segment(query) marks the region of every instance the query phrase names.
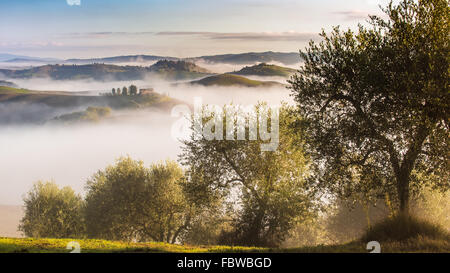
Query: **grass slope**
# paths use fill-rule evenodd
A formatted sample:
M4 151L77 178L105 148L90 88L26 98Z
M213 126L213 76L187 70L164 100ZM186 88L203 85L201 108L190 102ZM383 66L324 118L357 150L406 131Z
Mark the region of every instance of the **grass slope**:
M191 84L206 86L229 86L252 87L277 87L277 86L281 87L284 86L280 83L271 81L264 81L252 80L241 76L230 74L222 74L220 75L216 75L204 78L196 81L192 81Z
M183 246L165 243L154 242L144 243L132 243L128 242L112 241L89 239L45 239L23 238L0 238L0 253L22 252L39 253L64 253L71 252L65 248L69 242L74 241L79 242L82 252L92 253L105 252L109 253L114 252L128 253L139 252L143 252L156 253L160 252L183 253L227 252L262 252L267 250L263 248L241 247L217 246L212 247L190 246Z

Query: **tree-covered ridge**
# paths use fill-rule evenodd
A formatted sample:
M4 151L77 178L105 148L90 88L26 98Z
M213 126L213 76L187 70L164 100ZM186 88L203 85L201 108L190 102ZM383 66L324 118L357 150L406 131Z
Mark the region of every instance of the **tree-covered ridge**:
M232 74L241 75L246 75L267 76L279 76L288 78L289 77L293 75L296 71L295 69L274 65L272 64L261 63L253 66L247 66L238 71L232 72Z
M273 62L277 62L281 63L285 65L290 65L295 64L300 62L301 60L298 53L294 52L285 53L268 51L269 52L254 52L235 54L226 54L220 55L204 56L192 58L187 58L188 61L196 61L201 60L212 63L240 64L248 64L264 62L267 63Z
M153 65L148 67L136 66L120 66L108 64L104 64L70 65L47 65L20 70L11 70L1 69L0 73L7 77L20 79L39 78L49 78L53 80L75 80L90 79L104 81L137 80L144 79L149 76L153 75L175 80L182 79L194 79L211 74L209 71L194 64L182 61L176 61L162 60Z

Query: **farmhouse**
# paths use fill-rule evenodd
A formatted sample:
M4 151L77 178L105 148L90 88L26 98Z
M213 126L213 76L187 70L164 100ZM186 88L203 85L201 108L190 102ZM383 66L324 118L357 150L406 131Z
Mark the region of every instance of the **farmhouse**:
M150 95L154 93L155 92L153 88L147 88L143 89L140 89L139 92L140 95Z

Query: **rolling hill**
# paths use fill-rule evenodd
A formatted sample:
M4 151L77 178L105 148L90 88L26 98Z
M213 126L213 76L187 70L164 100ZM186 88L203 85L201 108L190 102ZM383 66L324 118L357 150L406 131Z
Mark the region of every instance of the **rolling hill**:
M262 52L258 53L254 52L237 54L228 54L220 55L204 56L192 58L188 58L185 60L192 61L196 61L203 60L207 62L214 63L237 64L248 64L264 62L263 63L277 62L281 63L285 65L290 65L295 64L300 62L300 58L299 54L295 52L291 53L286 53L267 51L269 52Z
M260 64L252 66L247 66L238 71L234 72L229 73L231 74L240 75L245 75L266 76L279 76L288 78L296 72L296 70L294 69L263 63Z
M128 55L126 56L118 56L102 58L80 59L69 59L65 60L66 63L81 64L105 63L121 63L142 62L147 62L165 60L176 61L180 59L178 58L166 56L143 55Z
M180 103L180 101L155 93L143 95L125 96L94 96L83 93L64 92L52 91L37 91L0 86L0 124L41 124L51 121L73 122L80 121L97 121L102 118L108 117L111 111L123 109L138 109L153 108L165 111L169 111L173 106Z
M53 80L74 80L91 79L100 81L133 80L143 79L151 74L171 80L192 79L200 78L211 74L210 72L194 64L183 61L178 61L162 60L153 65L148 67L134 66L121 66L106 64L70 65L47 65L20 70L14 70L0 69L0 73L9 78L18 79L43 78L49 78Z
M299 63L300 59L298 52L285 53L268 51L269 52L254 52L234 54L213 55L196 57L181 58L165 56L145 55L141 55L119 56L102 58L80 59L69 59L64 61L67 63L83 64L102 63L109 63L111 64L118 63L143 62L165 60L169 60L173 61L182 60L190 62L195 62L201 60L213 63L242 64L246 64L264 62L278 62L287 65Z
M0 86L11 87L16 87L14 88L18 87L15 83L7 81L1 80L0 81Z
M280 83L272 81L262 81L252 80L241 76L230 74L221 74L207 77L200 80L195 81L191 81L190 84L196 85L209 86L230 86L249 87L253 88L254 87L261 87L265 88L272 87L283 87L284 85Z
M0 53L0 62L40 62L44 63L47 62L52 62L63 61L53 58L46 58L32 57L20 55L6 54Z
M12 63L21 63L25 62L29 63L54 64L87 64L104 63L108 64L150 62L154 61L167 60L173 61L182 60L190 62L194 62L202 60L212 63L241 64L248 64L264 62L277 62L286 65L297 64L300 60L299 54L296 52L285 53L268 51L269 52L253 52L234 54L227 54L182 58L167 56L145 55L144 54L138 55L115 56L102 58L72 59L62 60L51 58L41 58L7 54L0 54L0 61Z
M212 75L213 73L193 63L184 61L179 61L161 60L156 63L148 68L149 72L150 72L168 80L175 80L192 79L199 78L203 77L207 75Z

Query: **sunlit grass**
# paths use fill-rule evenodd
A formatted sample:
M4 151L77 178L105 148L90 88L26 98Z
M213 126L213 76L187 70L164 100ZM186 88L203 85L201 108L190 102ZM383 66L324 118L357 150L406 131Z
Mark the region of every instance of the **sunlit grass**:
M196 246L178 245L156 242L140 243L87 239L46 239L24 238L0 238L0 253L67 253L71 251L65 248L69 242L74 241L78 242L83 253L153 253L256 253L361 253L369 253L366 249L366 243L360 242L352 242L347 244L337 245L323 245L308 247L282 249L230 246ZM450 253L450 240L434 239L419 236L419 237L399 242L389 242L381 243L381 252L387 253L406 252L429 252L433 253L442 252Z

